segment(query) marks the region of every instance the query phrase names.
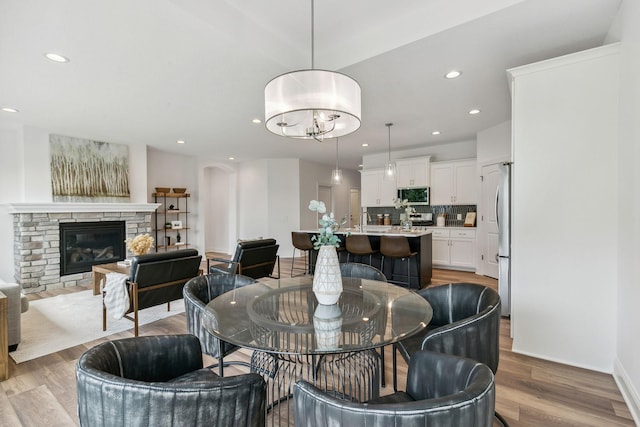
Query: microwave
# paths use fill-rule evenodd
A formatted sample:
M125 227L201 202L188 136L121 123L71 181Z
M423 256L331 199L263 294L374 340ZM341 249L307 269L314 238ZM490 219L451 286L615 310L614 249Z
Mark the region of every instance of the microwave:
M420 188L412 188L398 189L397 191L398 197L401 201L407 199L410 205L430 205L430 187L422 187Z

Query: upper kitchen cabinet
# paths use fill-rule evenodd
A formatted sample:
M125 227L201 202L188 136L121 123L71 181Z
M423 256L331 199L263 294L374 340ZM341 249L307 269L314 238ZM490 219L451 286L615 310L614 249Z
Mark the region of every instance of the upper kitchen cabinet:
M478 188L476 164L476 160L462 160L464 161L441 162L435 162L430 165L430 183L431 205L470 205L477 204L478 200Z
M384 180L384 169L361 170L361 207L373 207L394 206L393 199L397 197L396 180Z
M420 157L396 160L397 180L397 188L416 188L429 186L430 178L430 156L423 157Z

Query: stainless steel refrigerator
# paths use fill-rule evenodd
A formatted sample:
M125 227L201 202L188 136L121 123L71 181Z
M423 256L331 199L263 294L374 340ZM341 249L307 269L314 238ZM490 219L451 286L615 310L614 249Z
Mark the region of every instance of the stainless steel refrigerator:
M500 176L496 194L496 219L499 233L498 252L498 265L499 269L498 282L498 288L502 306L501 316L510 316L511 312L511 248L511 174L512 164L508 162L499 165Z

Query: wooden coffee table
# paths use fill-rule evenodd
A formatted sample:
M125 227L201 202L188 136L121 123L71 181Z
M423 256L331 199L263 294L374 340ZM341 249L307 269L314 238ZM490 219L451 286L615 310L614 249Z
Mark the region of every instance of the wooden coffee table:
M100 282L105 278L106 274L115 272L117 273L130 274L130 266L121 266L116 263L111 263L107 264L94 265L92 266L93 282L93 294L96 295L100 294Z

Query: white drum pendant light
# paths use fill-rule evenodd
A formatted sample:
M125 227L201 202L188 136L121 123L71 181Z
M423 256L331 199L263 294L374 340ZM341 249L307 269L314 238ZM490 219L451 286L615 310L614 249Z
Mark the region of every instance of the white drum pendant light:
M361 90L359 84L347 75L331 71L314 69L314 0L311 4L311 69L290 72L273 78L265 87L265 124L268 130L275 134L291 138L320 140L344 136L356 131L360 127L361 117Z

